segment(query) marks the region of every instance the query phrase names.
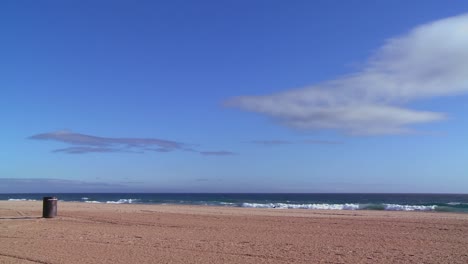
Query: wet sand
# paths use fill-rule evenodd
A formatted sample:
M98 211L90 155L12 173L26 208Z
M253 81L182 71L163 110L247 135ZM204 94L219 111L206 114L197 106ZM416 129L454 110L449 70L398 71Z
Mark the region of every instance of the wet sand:
M0 201L0 263L464 263L468 263L468 214L415 212L361 211L300 210L264 209L165 205L87 204L83 203L59 202L58 217L51 219L41 219L42 202Z

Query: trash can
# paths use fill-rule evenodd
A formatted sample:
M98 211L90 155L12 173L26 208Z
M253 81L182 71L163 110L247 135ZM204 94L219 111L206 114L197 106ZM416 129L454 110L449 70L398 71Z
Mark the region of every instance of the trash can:
M57 216L57 200L59 200L55 197L43 197L43 217L46 218L52 218Z

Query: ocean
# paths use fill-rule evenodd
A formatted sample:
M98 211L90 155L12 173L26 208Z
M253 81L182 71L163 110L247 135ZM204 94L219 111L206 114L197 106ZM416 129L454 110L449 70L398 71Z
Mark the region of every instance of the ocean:
M461 212L468 213L468 194L342 194L325 193L317 194L298 194L276 193L272 194L260 193L147 193L56 193L50 194L36 193L28 194L0 194L0 200L19 201L36 200L40 201L45 196L57 196L59 201L72 202L120 204L160 204L195 205L259 208L294 209L302 209L309 210L320 209L343 210L377 210L400 211L424 211L447 212Z

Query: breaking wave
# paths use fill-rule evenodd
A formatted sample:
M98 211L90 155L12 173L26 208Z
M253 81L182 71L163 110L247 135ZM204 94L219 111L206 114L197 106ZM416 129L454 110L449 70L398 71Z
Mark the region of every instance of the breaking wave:
M468 213L468 195L462 194L447 195L427 194L143 194L93 193L87 194L83 193L75 194L55 194L64 202L79 202L93 204L166 204L212 206L253 208L322 210L365 210L398 211L459 212ZM33 201L40 202L45 194L0 194L0 200L17 201Z
M434 211L437 209L437 205L410 205L388 204L356 204L352 203L338 204L300 204L278 203L242 203L241 207L254 208L266 208L289 209L301 209L324 210L376 210L399 211Z
M408 205L390 204L385 204L385 210L392 211L435 211L438 206L436 205L431 205L427 206L421 205Z
M312 209L333 210L356 210L360 209L358 204L299 204L277 203L244 203L243 202L242 207L257 208L267 208L290 209Z
M140 199L120 199L117 201L106 201L106 203L111 204L127 204L138 203L139 200L140 202Z

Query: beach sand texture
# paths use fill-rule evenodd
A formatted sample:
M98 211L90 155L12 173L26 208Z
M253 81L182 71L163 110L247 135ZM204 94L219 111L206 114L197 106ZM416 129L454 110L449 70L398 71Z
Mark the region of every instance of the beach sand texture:
M58 217L51 219L40 218L42 202L0 201L0 263L464 263L468 263L468 214L412 212L364 211L295 210L163 205L90 204L84 203L59 202Z

